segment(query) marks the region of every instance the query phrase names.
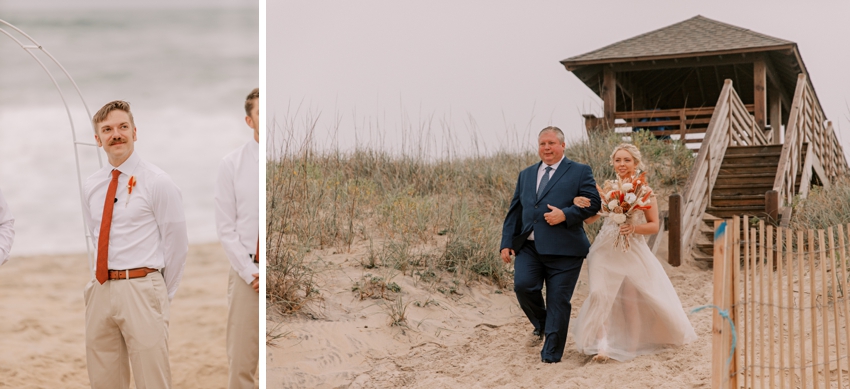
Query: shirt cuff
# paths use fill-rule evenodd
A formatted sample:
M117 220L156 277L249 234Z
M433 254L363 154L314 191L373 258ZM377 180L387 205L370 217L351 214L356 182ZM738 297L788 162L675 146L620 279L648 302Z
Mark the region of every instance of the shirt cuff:
M251 262L251 264L243 269L242 271L238 272L239 276L248 284L251 284L255 278L252 274L259 274L259 269L256 263Z

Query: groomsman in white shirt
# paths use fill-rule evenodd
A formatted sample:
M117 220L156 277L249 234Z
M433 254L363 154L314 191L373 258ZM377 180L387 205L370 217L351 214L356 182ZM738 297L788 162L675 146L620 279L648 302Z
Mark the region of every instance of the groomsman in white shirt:
M84 188L84 215L97 250L95 278L89 282L84 291L86 306L86 345L87 365L91 388L102 389L130 388L130 364L136 388L171 388L171 374L167 346L170 303L182 278L188 246L187 231L180 190L165 172L140 158L134 151L136 130L129 104L123 101L113 101L102 107L93 117L97 145L104 148L109 163L87 179Z
M224 157L220 164L215 194L217 233L231 265L228 286L228 313L226 342L229 366L228 389L253 388L258 365L259 353L259 264L260 259L259 226L259 88L255 88L245 100L246 124L253 129L253 139Z
M5 200L0 192L0 266L9 259L10 253L14 238L14 219Z

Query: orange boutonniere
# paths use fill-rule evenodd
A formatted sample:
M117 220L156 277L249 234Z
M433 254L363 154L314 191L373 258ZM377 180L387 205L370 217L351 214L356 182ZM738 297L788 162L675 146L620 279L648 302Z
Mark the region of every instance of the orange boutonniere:
M128 205L130 196L133 190L133 188L136 184L136 180L134 176L131 176L128 182L127 186L128 194L125 206Z

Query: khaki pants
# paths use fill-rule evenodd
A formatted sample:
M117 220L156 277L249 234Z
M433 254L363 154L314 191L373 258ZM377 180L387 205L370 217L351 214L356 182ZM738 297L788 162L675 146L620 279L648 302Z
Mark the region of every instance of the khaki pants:
M229 308L227 326L227 351L229 367L228 388L233 389L247 389L256 388L254 379L258 367L259 353L259 294L248 284L231 268L228 285L228 302Z
M92 389L129 389L131 363L136 389L171 388L171 374L168 356L168 339L169 305L166 287L161 273L154 272L140 278L105 281L103 285L93 279L85 288L84 297L86 304L86 351L88 372Z

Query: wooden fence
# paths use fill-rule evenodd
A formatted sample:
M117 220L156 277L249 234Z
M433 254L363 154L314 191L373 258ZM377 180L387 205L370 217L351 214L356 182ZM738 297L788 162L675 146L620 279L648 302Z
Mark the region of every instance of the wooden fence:
M713 325L712 388L850 388L850 352L848 348L850 307L845 291L849 282L847 244L850 240L850 225L831 227L826 230L793 231L786 228L766 227L763 220L752 226L748 217L731 219L715 223L714 304L728 313L729 321L714 313ZM734 352L730 320L735 326Z

